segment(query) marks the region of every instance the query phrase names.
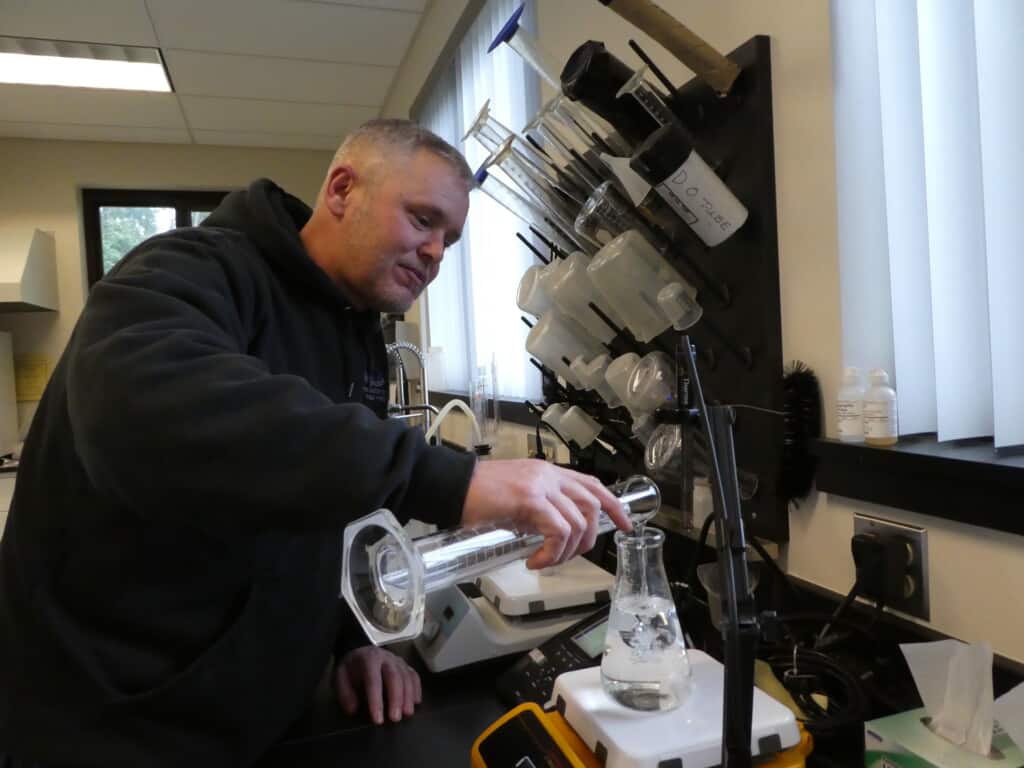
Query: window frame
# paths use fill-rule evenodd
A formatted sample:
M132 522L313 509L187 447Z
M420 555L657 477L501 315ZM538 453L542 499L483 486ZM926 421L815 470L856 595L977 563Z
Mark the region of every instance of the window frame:
M153 190L82 188L81 193L85 253L88 287L92 287L103 275L102 240L100 213L101 207L162 207L175 209L176 227L191 227L191 213L197 210L214 210L231 190Z

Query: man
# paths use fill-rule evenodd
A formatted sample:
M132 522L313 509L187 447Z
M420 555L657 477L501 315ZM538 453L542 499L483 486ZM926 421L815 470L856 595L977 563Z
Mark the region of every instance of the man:
M385 357L377 312L403 312L436 275L446 246L458 239L467 213L471 173L455 149L407 121L374 121L349 136L333 159L313 210L265 179L229 196L201 227L172 231L141 244L95 286L40 404L25 446L7 528L0 546L0 748L12 765L171 766L250 765L303 710L331 656L339 660L335 678L340 704L354 712L360 692L376 722L413 713L420 682L404 662L376 648L347 652L338 603L342 529L348 521L381 507L446 526L507 518L545 534L545 544L528 563L535 568L557 563L593 545L599 508L628 528L621 506L596 479L534 461L481 462L445 448L426 446L420 434L385 418Z

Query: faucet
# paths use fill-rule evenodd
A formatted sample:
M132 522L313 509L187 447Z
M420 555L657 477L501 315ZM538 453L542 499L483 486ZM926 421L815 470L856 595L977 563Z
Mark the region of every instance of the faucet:
M427 368L423 354L417 346L409 342L403 341L397 341L386 345L386 351L389 357L395 361L397 374L396 381L396 403L388 408L388 414L395 414L395 418L405 419L411 418L422 411L425 429L429 430L431 425L431 415L435 415L439 412L437 408L429 403L429 391L427 379ZM423 395L423 405L408 403L406 397L406 388L407 376L401 350L407 350L415 356L420 367Z

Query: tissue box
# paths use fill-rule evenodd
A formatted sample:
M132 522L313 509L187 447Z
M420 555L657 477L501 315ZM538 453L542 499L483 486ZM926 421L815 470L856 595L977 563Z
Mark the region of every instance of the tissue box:
M989 758L965 751L932 732L921 720L927 717L924 707L871 721L865 722L865 768L1024 768L1024 754L997 724L993 731L991 752Z

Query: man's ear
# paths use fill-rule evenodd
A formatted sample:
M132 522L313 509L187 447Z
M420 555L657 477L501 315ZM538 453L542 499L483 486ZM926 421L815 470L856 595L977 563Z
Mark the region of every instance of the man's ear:
M330 212L337 217L343 216L347 207L348 199L356 180L356 173L354 168L347 164L340 164L330 170L326 181L324 197L325 205Z

